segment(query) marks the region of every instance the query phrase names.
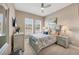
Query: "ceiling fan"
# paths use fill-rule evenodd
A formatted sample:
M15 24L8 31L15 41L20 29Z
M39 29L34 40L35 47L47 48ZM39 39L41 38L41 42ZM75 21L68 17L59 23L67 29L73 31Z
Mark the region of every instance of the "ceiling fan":
M44 12L44 9L47 8L51 7L51 4L43 3L41 3L41 12Z

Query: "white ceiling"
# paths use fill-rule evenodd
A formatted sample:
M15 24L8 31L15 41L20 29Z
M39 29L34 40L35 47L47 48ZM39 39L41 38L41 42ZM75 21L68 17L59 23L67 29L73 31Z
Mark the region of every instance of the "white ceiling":
M46 8L44 9L44 13L41 12L41 3L16 3L14 4L16 9L17 10L18 10L31 13L37 15L42 16L46 16L61 9L71 4L72 3L51 3L51 7Z

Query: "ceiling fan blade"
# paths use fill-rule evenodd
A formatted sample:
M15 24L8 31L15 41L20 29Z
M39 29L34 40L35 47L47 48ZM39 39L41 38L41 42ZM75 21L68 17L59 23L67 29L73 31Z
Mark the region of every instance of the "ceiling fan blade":
M51 6L51 4L47 4L49 5L44 6L44 8L47 8Z

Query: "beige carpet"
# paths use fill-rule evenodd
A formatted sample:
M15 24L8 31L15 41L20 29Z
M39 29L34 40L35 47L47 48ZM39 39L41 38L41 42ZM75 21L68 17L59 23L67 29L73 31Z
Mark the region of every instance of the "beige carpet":
M64 48L61 46L55 44L53 45L52 45L42 50L41 50L39 54L42 55L76 55L74 54L79 55L79 49L77 49L73 47L68 48Z
M36 54L32 47L29 45L29 41L28 40L30 39L25 39L24 43L25 41L24 45L25 43L24 48L24 55L35 55Z
M79 55L79 49L78 49L71 47L67 49L64 48L58 45L54 44L55 45L52 45L46 48L41 50L39 53L39 55ZM29 44L28 39L26 39L25 42L25 48L24 55L35 55L36 54L33 49Z

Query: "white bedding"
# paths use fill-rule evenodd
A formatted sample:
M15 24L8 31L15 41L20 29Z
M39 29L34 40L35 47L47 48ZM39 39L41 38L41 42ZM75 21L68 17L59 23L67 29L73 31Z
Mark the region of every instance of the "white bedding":
M56 42L56 38L57 37L53 36L42 34L38 33L40 34L34 34L30 35L29 41L32 46L37 53L43 48L44 48L50 45L55 43Z

